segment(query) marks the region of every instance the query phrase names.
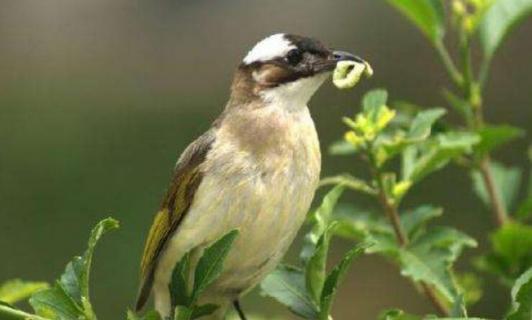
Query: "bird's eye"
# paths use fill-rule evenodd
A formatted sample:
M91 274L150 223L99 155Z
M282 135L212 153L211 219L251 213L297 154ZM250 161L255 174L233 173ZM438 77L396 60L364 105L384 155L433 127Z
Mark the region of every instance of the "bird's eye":
M301 50L297 49L293 49L289 51L286 56L286 59L289 64L294 66L298 64L302 59L303 58L303 54Z

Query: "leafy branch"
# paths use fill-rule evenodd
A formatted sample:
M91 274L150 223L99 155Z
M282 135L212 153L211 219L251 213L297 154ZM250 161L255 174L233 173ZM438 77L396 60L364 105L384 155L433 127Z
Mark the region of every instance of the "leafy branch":
M493 136L491 131L499 129L486 124L484 118L484 106L483 91L489 75L489 67L497 50L512 28L532 12L532 1L528 0L454 0L450 2L449 9L452 13L447 15L443 2L430 0L410 1L388 0L388 2L412 21L433 45L451 81L459 93L453 93L449 90L445 90L445 95L450 105L462 115L467 128L471 132L479 133L482 139L481 146L490 144L489 136ZM482 176L482 181L489 197L489 202L496 225L501 226L509 220L508 208L502 203L502 196L495 180L490 153L500 144L496 144L488 148L476 149L467 163L470 170L477 172ZM451 24L451 30L457 33L459 53L459 63L457 63L447 48L444 40L449 19ZM477 72L475 72L471 57L473 39L478 36L483 57ZM501 144L523 135L513 128L504 132L496 132L505 139Z
M448 228L436 229L426 232L425 223L439 215L439 210L428 206L419 208L412 213L401 216L399 210L401 201L414 185L431 173L444 167L448 162L471 152L474 145L478 143L478 137L458 132L449 132L433 135L431 128L446 112L438 108L421 111L411 118L402 123L394 122L397 112L387 107L387 92L381 89L368 92L362 99L362 111L353 118L343 118L350 130L345 135L344 140L352 146L351 153L358 155L367 162L371 175L371 181L363 183L367 186L358 190L372 189L376 191L372 195L377 201L388 222L379 219L357 216L352 213L339 218L345 226L341 234L347 237L377 242L376 246L369 249L395 261L400 266L402 274L410 278L428 298L441 315L451 315L451 306L459 306L458 310L463 310L460 290L455 283L452 265L464 247L477 245L474 240L456 230ZM398 174L389 170L387 165L400 155L402 160L401 180L397 181ZM349 181L345 179L336 181L341 185L348 185ZM457 315L465 315L463 311L456 311ZM356 178L357 184L361 184L363 180Z

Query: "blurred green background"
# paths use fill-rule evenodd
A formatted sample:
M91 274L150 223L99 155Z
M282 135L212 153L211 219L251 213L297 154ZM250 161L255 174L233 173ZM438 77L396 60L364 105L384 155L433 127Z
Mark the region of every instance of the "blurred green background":
M0 0L0 253L0 282L13 277L51 281L60 274L66 262L84 249L90 227L103 217L112 216L122 221L122 228L102 241L95 258L92 293L96 311L102 319L123 319L126 307L132 306L136 292L138 265L144 239L177 157L187 144L207 128L224 106L234 68L253 44L266 35L277 32L288 32L314 36L333 47L351 51L369 60L375 69L375 77L350 92L340 92L327 83L310 104L324 149L345 131L340 116L355 113L361 94L370 87L386 86L395 100L407 99L425 106L443 105L439 85L447 84L444 72L429 45L418 31L382 1L368 0L304 0L274 1L226 0L222 1L178 0L141 1L133 0ZM339 319L374 319L382 308L400 307L412 312L432 312L431 307L392 266L375 257L363 257L355 262L341 291L333 314ZM532 21L528 21L512 34L495 59L486 100L488 121L510 123L529 130L532 122L532 69L530 61ZM404 206L426 202L446 207L441 223L451 223L484 242L491 227L491 218L472 193L468 175L453 167L436 174L419 186ZM486 296L470 310L472 314L496 318L504 312L509 301L508 292L489 277L485 277ZM362 174L364 169L353 159L324 155L323 175L349 171ZM525 150L530 140L529 136L500 151L497 157L507 163L526 165ZM287 315L283 309L255 293L243 301L246 310ZM482 247L471 251L461 260L460 269L468 270L471 257L483 251ZM332 262L350 245L346 242L338 241ZM366 204L367 200L350 195L343 200Z

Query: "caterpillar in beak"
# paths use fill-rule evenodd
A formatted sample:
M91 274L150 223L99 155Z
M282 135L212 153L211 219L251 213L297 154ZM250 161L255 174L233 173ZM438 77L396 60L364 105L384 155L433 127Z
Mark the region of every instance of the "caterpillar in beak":
M346 89L353 88L360 80L363 75L369 78L373 75L373 70L369 63L365 61L364 62L350 61L339 61L336 66L334 70L332 79L333 83L337 88L342 89Z

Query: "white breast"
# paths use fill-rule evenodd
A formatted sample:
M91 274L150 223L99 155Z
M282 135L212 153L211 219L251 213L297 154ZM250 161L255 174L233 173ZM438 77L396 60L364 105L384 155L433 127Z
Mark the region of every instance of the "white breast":
M217 133L216 140L205 163L205 174L195 195L193 203L182 224L170 242L160 262L156 276L156 282L168 281L172 267L185 252L195 247L207 244L218 238L232 229L239 229L240 233L226 261L223 274L210 290L213 296L226 296L233 299L256 284L277 265L291 243L302 224L312 201L319 178L321 160L318 138L307 107L293 113L266 108L258 111L254 118L275 123L278 131L272 132L269 141L257 141L256 149L251 141L234 138L234 128L221 127ZM260 137L263 133L251 133Z

